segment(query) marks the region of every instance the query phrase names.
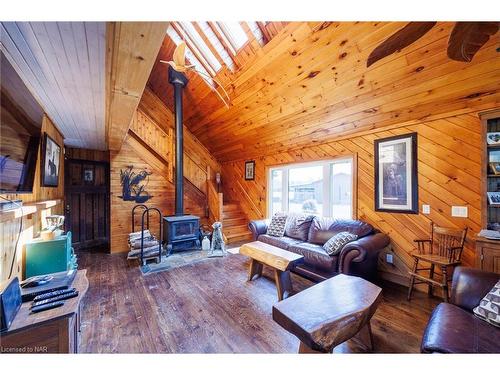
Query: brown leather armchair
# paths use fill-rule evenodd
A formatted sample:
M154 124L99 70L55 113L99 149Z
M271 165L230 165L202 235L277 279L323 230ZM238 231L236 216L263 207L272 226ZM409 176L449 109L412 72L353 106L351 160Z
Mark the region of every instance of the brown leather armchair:
M474 315L472 311L500 278L499 274L487 272L471 268L457 267L453 276L450 303L442 303L437 306L432 313L424 333L421 345L421 353L500 353L500 329L482 320Z

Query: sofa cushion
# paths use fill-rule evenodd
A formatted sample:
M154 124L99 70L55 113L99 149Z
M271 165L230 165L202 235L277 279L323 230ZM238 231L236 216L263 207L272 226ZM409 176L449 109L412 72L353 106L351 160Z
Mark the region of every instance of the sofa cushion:
M431 352L448 353L498 353L500 350L500 329L489 324L457 306L446 303L441 303L433 311L423 336L421 348L422 352L433 353Z
M337 266L338 256L331 256L327 254L323 247L318 245L305 242L296 244L290 246L287 250L304 256L304 265L309 265L313 267L330 271L337 271Z
M323 246L326 252L331 256L338 255L344 246L348 243L357 240L358 236L349 232L340 232L331 237Z
M319 245L323 245L332 237L337 233L346 231L356 235L360 238L365 236L373 232L373 228L370 224L356 220L345 220L321 217L314 217L309 230L308 238L308 242Z
M267 230L266 234L276 237L281 237L284 235L285 231L287 216L286 214L277 212L273 216Z
M487 293L485 297L481 300L479 305L473 309L474 314L480 318L500 328L500 281L498 281L492 289Z
M285 232L285 236L297 239L303 241L307 241L309 231L312 221L314 217L313 215L299 214L289 214L286 221Z
M289 237L283 236L284 237L279 237L271 236L267 234L263 234L258 236L257 240L286 250L289 246L301 243L301 241Z

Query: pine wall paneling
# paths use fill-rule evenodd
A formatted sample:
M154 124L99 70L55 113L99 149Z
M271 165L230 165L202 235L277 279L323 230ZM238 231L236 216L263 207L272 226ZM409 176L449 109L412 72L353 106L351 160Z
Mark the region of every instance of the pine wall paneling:
M276 165L325 159L343 155L357 154L357 217L370 223L391 237L391 248L395 255L395 266L381 262L379 269L382 277L401 283L407 283L407 272L412 263L410 253L414 248L413 239L427 237L430 220L441 226L460 227L469 226L469 232L463 257L464 264L474 266L474 244L473 237L481 228L481 192L480 188L481 124L477 113L471 112L417 123L413 122L335 141L275 153L269 150L268 154L256 158L256 177L254 181L244 181L244 159L222 163L223 193L232 200L239 201L242 208L250 219L267 218L267 168ZM394 214L374 211L374 140L411 132L418 132L418 160L419 208L423 204L431 204L431 215L418 215ZM465 219L451 216L451 205L464 205L468 207L469 217Z
M136 172L144 169L152 173L148 178L148 183L146 189L153 197L144 204L159 208L163 215L169 215L174 213L174 159L173 155L174 133L174 115L150 90L146 88L122 147L120 151L110 151L111 188L111 252L122 252L127 250L127 237L131 229L131 210L136 203L124 201L120 197L122 193L120 181L120 170L132 164ZM208 150L184 127L184 179L185 185L184 204L185 212L199 216L206 221L206 179L212 177L207 174L209 170L214 173L221 170L219 163L212 157ZM154 233L159 234L156 216L152 216L151 226ZM141 220L136 220L137 229ZM140 218L139 213L136 218Z
M15 257L13 272L13 276L18 276L22 279L23 271L23 251L26 241L38 236L43 224L43 219L46 215L55 214L63 214L64 201L64 153L63 136L48 117L44 116L42 124L42 134L45 132L61 146L60 160L59 181L58 187L41 187L41 147L39 147L38 158L37 162L33 187L33 192L29 194L5 194L3 196L9 199L22 199L24 205L29 205L29 203L51 200L58 201L55 205L46 209L41 205L37 205L37 211L23 217L23 227L17 250L15 244L19 230L21 218L0 222L0 281L7 279L13 257Z

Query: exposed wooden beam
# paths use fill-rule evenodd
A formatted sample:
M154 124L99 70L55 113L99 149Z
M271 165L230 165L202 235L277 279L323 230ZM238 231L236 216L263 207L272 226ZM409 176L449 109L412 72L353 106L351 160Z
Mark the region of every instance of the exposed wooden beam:
M198 22L192 22L192 24L195 29L199 34L202 39L210 50L212 52L219 62L223 67L227 67L227 66L217 50L210 41L201 28L198 24Z
M257 51L261 49L261 46L255 37L255 36L246 22L239 22L240 25L246 34L248 39L248 43L251 45L253 51Z
M264 37L264 41L266 45L272 38L266 27L264 23L258 21L256 22Z
M126 136L135 111L138 105L159 50L166 34L168 22L118 22L108 26L107 31L113 35L107 35L107 72L109 76L107 80L106 115L106 126L108 146L109 150L119 150Z
M234 62L235 66L239 67L240 66L236 60L235 58L236 52L218 25L213 22L208 22L208 24L219 40L228 54Z

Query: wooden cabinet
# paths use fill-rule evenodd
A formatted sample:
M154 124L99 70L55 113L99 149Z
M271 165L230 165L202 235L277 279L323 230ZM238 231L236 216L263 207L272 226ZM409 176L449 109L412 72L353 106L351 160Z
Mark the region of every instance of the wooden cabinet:
M476 237L476 267L486 271L500 273L500 240L491 240L481 237Z

